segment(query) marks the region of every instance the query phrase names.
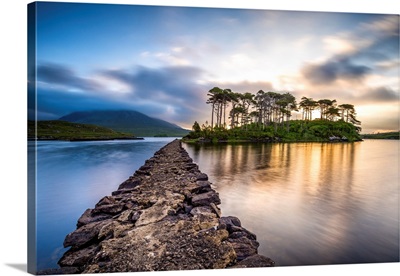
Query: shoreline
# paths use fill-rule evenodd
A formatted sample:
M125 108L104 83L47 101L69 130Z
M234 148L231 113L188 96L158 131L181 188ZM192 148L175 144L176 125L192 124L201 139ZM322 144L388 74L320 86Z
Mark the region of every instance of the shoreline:
M67 139L47 138L28 138L28 141L67 141L72 142L91 141L102 141L121 140L143 140L146 138L140 137L118 137L114 138L77 138Z
M251 143L263 143L268 144L289 143L352 143L365 141L362 139L353 141L345 140L326 140L322 141L310 140L303 140L291 141L277 140L275 141L259 139L251 140L223 140L213 141L209 139L208 140L188 139L182 139L183 144L184 143L191 144L204 144L208 145L219 144L230 144Z

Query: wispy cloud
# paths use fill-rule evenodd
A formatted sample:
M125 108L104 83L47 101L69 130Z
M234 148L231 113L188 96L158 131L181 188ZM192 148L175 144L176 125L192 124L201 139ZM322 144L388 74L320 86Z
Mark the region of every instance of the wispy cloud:
M85 78L79 76L71 69L65 66L59 64L51 63L46 63L38 66L37 71L37 77L38 81L48 85L56 86L60 86L68 90L89 91L98 90L102 87L94 80Z

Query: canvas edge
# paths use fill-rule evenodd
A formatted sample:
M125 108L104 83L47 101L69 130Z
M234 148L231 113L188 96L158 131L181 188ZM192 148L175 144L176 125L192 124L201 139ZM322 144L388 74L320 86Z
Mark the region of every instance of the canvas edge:
M28 242L27 247L27 272L33 274L37 274L37 263L36 220L36 141L32 141L34 144L35 150L31 151L28 150L30 141L27 141L27 148L28 152L27 159L27 182L28 188L27 195L28 199L27 210L27 238ZM28 113L33 111L36 119L36 42L36 13L37 3L34 2L27 5L27 15L28 19L27 24L27 52L28 56L27 65L27 75L28 79L27 88L27 105ZM35 121L35 134L36 132L36 120Z

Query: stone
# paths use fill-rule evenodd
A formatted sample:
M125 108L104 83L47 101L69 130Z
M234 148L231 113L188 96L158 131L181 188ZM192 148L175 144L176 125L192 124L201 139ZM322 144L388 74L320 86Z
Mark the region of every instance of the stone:
M198 169L198 165L193 163L189 163L185 165L185 169L189 171L195 168Z
M202 193L206 192L211 191L211 183L207 181L196 181L196 185L190 189L190 192L196 194Z
M210 206L214 212L217 216L219 219L221 216L221 210L215 205L217 204L211 203L210 202Z
M239 262L231 267L232 268L247 268L266 267L271 267L275 266L275 262L273 260L262 255L256 254L253 255L248 257Z
M105 205L112 205L116 203L116 201L114 197L110 196L106 196L104 197L97 203L95 207L97 208L98 207Z
M124 188L120 188L122 189L119 189L115 191L112 192L112 196L116 196L119 195L132 193L135 189L134 188L130 189Z
M132 178L125 181L119 185L118 190L125 189L132 189L140 185L141 181L141 180L136 178Z
M196 207L192 208L192 211L191 209L190 214L194 216L199 215L214 215L215 218L215 214L213 214L212 209L208 207L200 206L202 207Z
M238 231L231 233L229 237L233 239L242 238L240 237L245 237L251 240L256 240L256 235L247 230L243 228L242 227L242 231Z
M234 226L241 227L241 223L239 219L237 217L229 216L227 217L222 217L219 219L219 223L225 225L226 225L226 229L231 233L233 232L232 230L232 226Z
M200 181L207 181L208 179L208 178L207 174L203 173L200 173L197 177L197 179L195 180Z
M111 215L105 214L97 214L99 215L93 214L93 209L87 209L78 220L77 225L78 228L84 225L94 222L96 222L108 219L112 217Z
M94 214L101 213L109 214L114 215L121 213L122 209L123 211L124 205L122 204L105 204L107 205L103 205L96 207L93 211Z
M133 214L135 212L132 210L127 210L123 212L117 217L117 221L122 222L130 222Z
M209 205L212 203L217 204L215 205L221 204L221 202L218 193L214 191L210 191L210 192L203 193L201 194L197 194L192 197L192 205L195 206Z
M118 221L113 221L108 224L104 225L100 230L98 236L98 240L103 240L112 238L116 238L125 236L126 232L126 231L130 230L133 226L133 224L125 224Z
M109 218L108 220L87 224L79 228L73 232L67 235L63 243L64 247L68 247L71 246L75 248L79 248L90 242L91 242L95 239L97 239L98 234L101 228L112 221Z
M240 261L248 257L258 253L258 250L259 244L257 241L251 240L245 237L242 237L234 239L228 238L228 240L231 244L233 247L235 251L237 256L237 260Z
M88 247L81 250L76 250L78 251L71 250L67 251L59 261L58 263L60 266L64 266L75 267L83 266L91 260L97 252L98 250L98 245L94 244Z

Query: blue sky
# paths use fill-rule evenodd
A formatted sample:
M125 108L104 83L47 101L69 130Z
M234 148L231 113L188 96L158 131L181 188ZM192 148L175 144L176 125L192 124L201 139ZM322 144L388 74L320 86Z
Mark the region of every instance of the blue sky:
M37 81L38 119L55 119L74 111L101 109L132 109L190 128L195 120L202 123L210 119L210 107L205 103L207 91L213 87L230 88L235 92L280 91L293 93L299 100L303 95L317 100L324 98L336 99L338 103L350 103L355 105L364 132L398 130L399 94L399 15L279 11L236 9L199 8L93 4L82 4L37 2ZM30 88L36 83L29 79Z

